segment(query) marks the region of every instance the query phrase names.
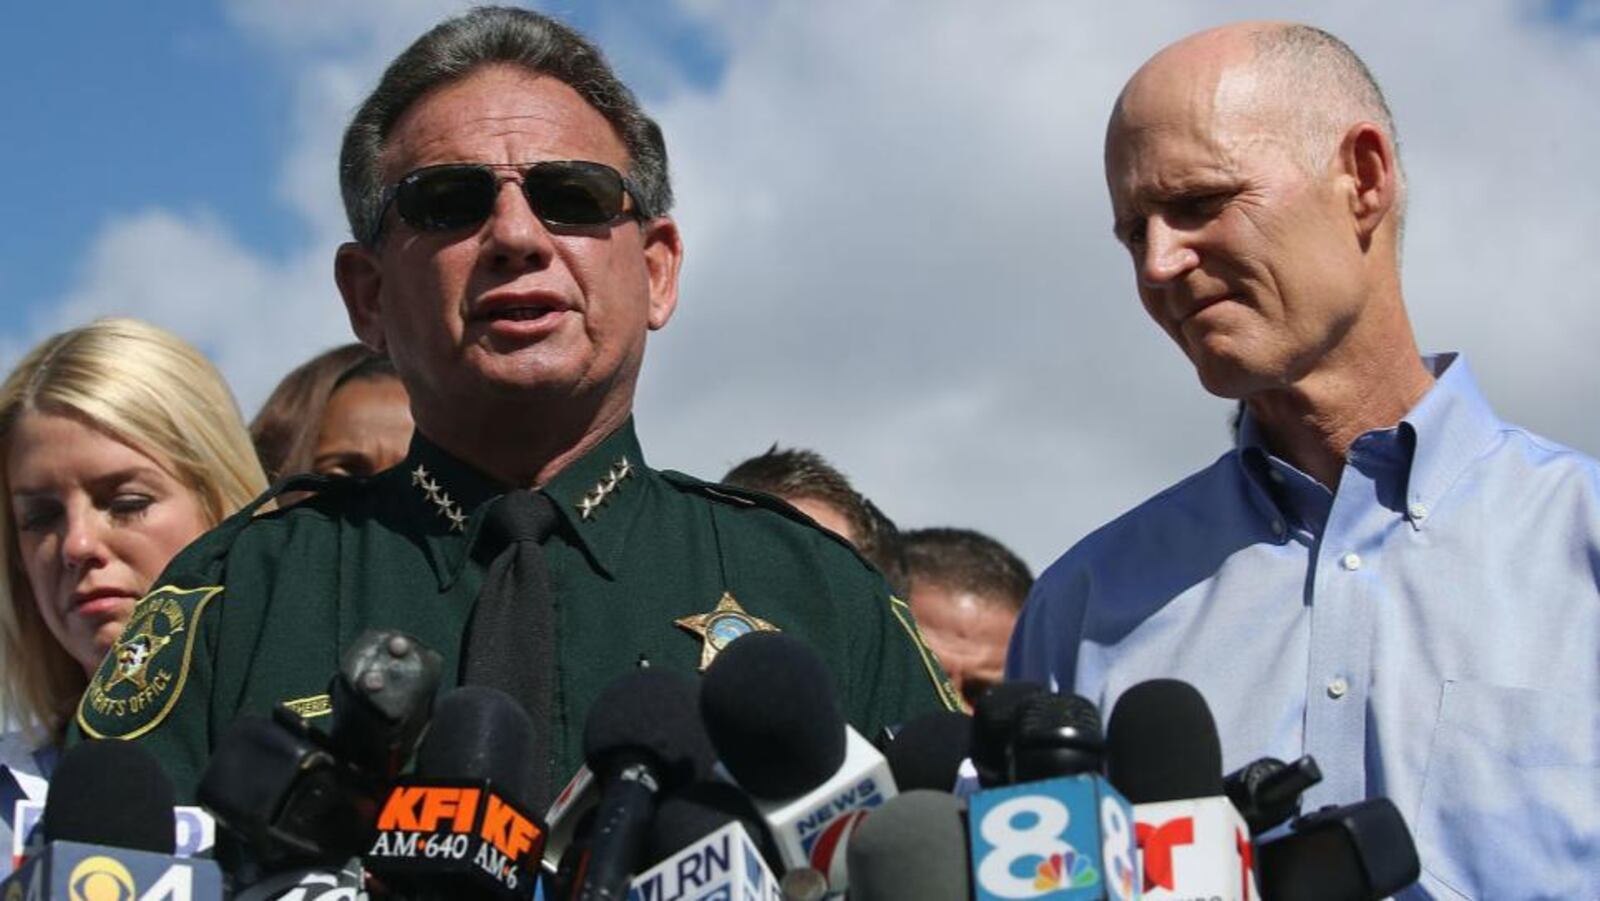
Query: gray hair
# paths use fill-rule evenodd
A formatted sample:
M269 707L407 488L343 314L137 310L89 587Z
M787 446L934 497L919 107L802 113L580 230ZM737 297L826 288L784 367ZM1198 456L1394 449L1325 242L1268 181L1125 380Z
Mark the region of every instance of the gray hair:
M581 34L550 17L529 10L485 6L444 21L420 37L387 67L378 85L360 107L344 135L340 158L340 189L353 236L361 242L371 244L378 231L384 187L379 160L389 133L407 109L430 91L488 65L507 64L556 79L571 87L612 125L627 150L630 162L627 174L638 187L644 216L663 215L671 209L672 197L664 140L659 126L646 115L631 90L619 80L598 48Z
M1401 189L1398 220L1404 222L1404 173L1399 160L1399 137L1394 118L1376 78L1355 51L1336 36L1313 26L1294 23L1265 29L1252 35L1256 65L1269 76L1269 83L1288 109L1294 110L1304 157L1302 163L1312 170L1326 165L1345 129L1357 120L1370 120L1379 126L1394 144ZM1316 102L1306 102L1307 96L1316 96Z

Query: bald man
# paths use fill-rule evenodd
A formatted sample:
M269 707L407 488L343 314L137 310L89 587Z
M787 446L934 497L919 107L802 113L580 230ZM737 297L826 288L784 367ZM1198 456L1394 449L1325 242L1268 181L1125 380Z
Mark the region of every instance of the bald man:
M1387 795L1397 804L1418 844L1424 876L1404 897L1600 897L1600 464L1495 417L1460 354L1420 355L1403 303L1398 263L1405 190L1391 115L1369 71L1346 45L1316 28L1247 22L1197 34L1166 48L1139 69L1118 98L1107 129L1105 159L1117 239L1129 250L1142 306L1190 359L1206 391L1242 402L1236 448L1083 540L1040 576L1008 650L1008 677L1052 680L1109 708L1123 691L1146 678L1175 676L1199 687L1216 716L1228 770L1266 754L1286 760L1314 753L1327 778L1304 796L1305 809Z

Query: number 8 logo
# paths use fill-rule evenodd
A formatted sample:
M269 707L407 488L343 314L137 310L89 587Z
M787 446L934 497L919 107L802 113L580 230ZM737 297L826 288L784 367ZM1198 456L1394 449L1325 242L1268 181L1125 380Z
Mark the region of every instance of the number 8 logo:
M1105 882L1111 891L1121 897L1132 898L1133 884L1140 878L1131 854L1134 848L1134 837L1130 829L1126 811L1112 797L1103 797L1101 805L1101 826L1104 836L1102 850L1107 872Z
M982 888L1000 897L1020 899L1035 898L1055 890L1037 888L1031 866L1026 876L1018 876L1013 871L1016 864L1024 859L1047 860L1054 855L1064 855L1073 849L1060 838L1070 820L1068 807L1053 798L1040 795L1029 795L1009 800L997 805L984 817L979 829L981 837L994 847L980 862L976 874ZM1030 815L1036 819L1027 829L1016 829L1012 823L1023 815Z

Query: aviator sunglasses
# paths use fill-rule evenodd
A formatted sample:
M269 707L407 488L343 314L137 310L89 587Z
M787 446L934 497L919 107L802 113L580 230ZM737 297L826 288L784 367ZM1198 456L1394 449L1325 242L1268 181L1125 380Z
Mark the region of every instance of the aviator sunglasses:
M597 162L574 160L570 161L545 161L523 164L452 163L429 166L411 172L385 190L376 225L368 244L375 245L380 237L389 207L393 204L403 222L420 231L448 231L481 225L492 214L504 176L496 170L519 172L522 190L532 212L549 227L590 227L610 224L625 215L640 219L648 218L635 185L613 167Z

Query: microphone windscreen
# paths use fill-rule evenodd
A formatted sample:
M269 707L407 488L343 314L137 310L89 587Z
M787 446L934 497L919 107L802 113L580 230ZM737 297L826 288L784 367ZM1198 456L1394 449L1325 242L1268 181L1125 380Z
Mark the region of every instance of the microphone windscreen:
M956 711L939 710L925 714L906 723L883 751L891 769L897 788L902 792L918 789L951 792L956 783L961 763L970 753L973 720L966 715Z
M1110 781L1130 803L1141 804L1219 796L1224 795L1220 744L1215 723L1205 700L1193 686L1180 680L1158 679L1139 683L1122 694L1114 705L1107 730L1107 773Z
M662 799L657 808L645 841L645 864L640 869L647 869L668 858L730 822L739 822L755 842L772 869L782 869L778 853L760 816L744 793L736 786L720 781L697 781L684 786Z
M761 799L783 799L797 796L823 783L843 766L846 752L846 725L835 693L833 678L815 652L802 641L784 633L758 632L742 636L722 650L706 674L701 689L701 708L705 724L721 762L745 791Z
M532 796L532 767L529 760L534 743L534 727L523 706L505 692L488 686L467 685L455 688L444 694L435 705L433 718L417 750L415 771L419 777L485 780L494 784L499 792L517 804L525 804Z
M42 818L41 835L46 842L69 841L172 855L175 847L174 787L163 770L144 747L122 740L90 740L70 748L62 757L53 775Z
M1027 698L1014 716L1010 782L1019 783L1084 773L1098 774L1103 770L1105 746L1099 713L1091 701L1076 695L1042 694Z
M847 870L849 874L849 895L852 901L871 901L913 898L929 901L964 901L971 896L967 832L963 822L961 801L948 793L922 790L901 793L870 814L854 832L847 849Z
M1014 722L1021 705L1031 697L1047 693L1046 686L1035 682L1015 681L994 685L979 697L974 707L970 756L984 786L991 787L1005 783L1009 768L1009 752L1013 736Z
M599 694L589 711L583 735L584 755L589 768L604 778L619 755L630 756L642 754L651 758L664 788L669 789L708 774L715 757L698 714L698 687L691 677L661 669L648 668L631 671L611 681Z

